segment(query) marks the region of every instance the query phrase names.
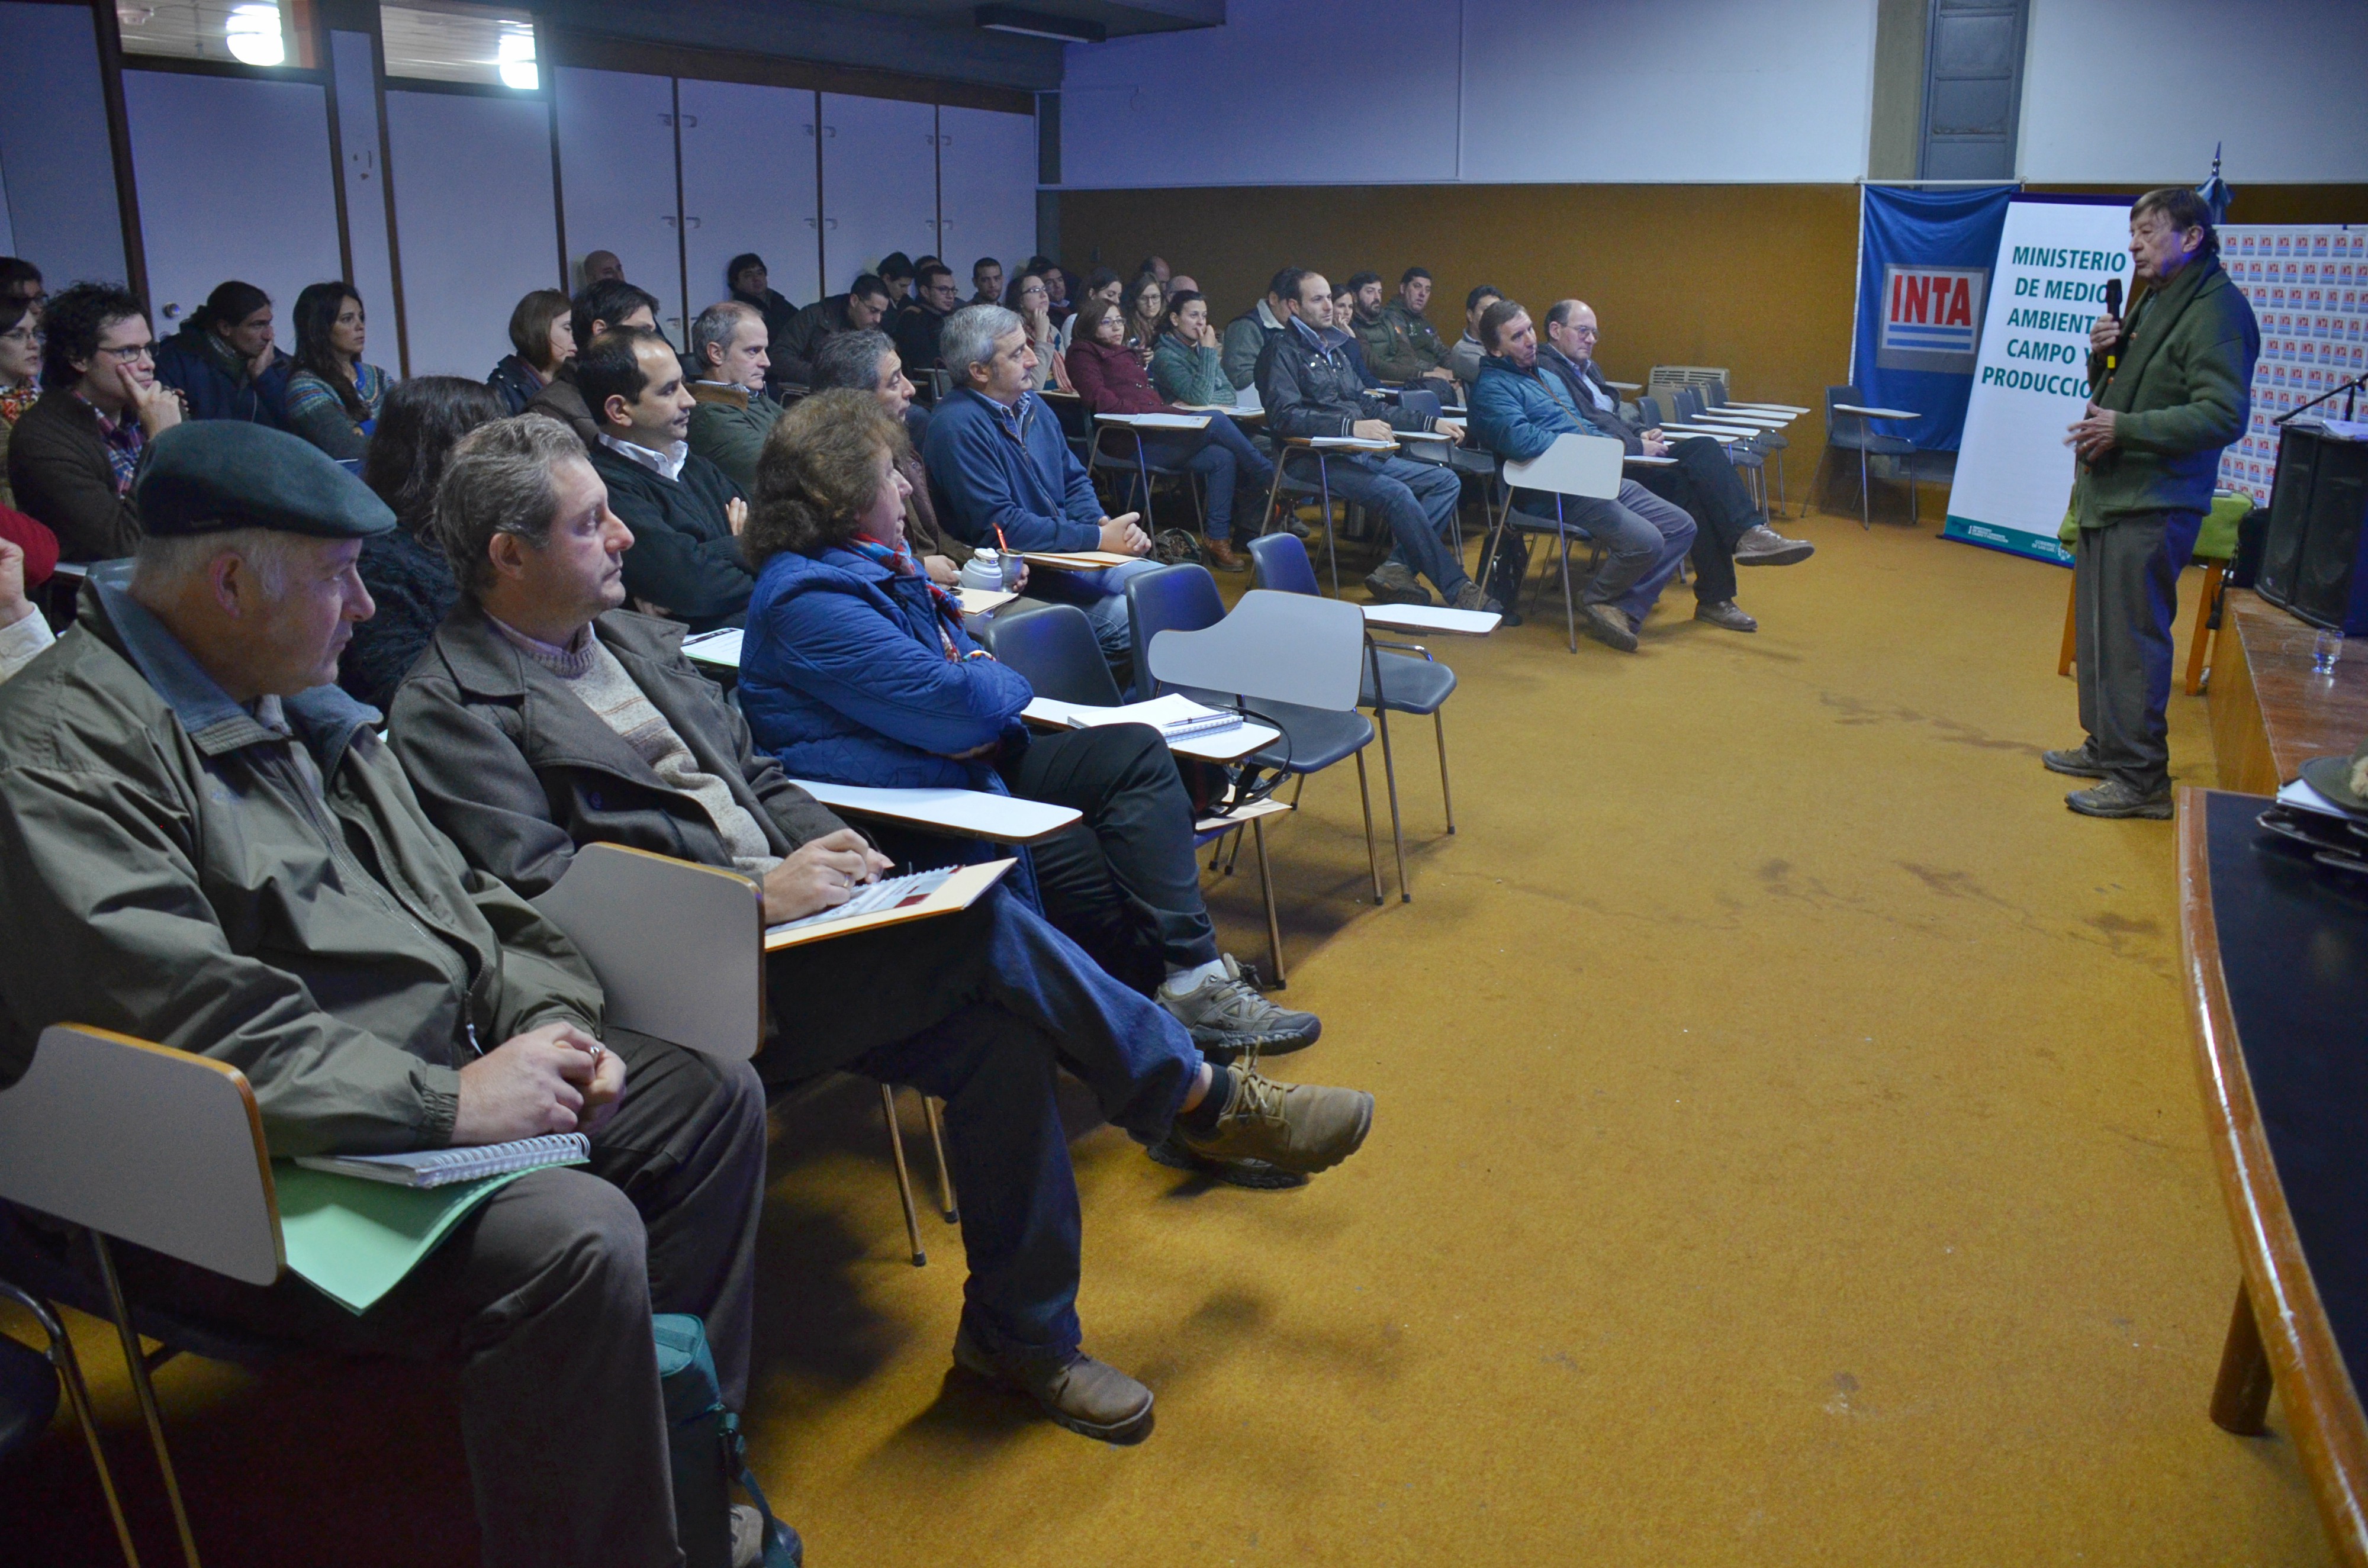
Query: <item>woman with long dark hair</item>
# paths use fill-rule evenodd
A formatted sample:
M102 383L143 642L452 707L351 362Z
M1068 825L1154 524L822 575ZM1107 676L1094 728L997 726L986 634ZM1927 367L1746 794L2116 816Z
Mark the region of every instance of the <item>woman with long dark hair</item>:
M384 710L402 679L459 597L458 584L443 548L430 537L436 492L452 449L466 433L505 415L500 398L489 388L461 377L427 376L398 383L387 395L364 460L362 480L396 515L397 528L364 541L359 572L377 608L372 619L358 623L339 663L339 683L351 696Z
M40 396L40 371L44 342L39 309L31 300L0 294L0 508L16 506L6 478L6 452L15 423Z
M289 379L295 368L292 359L276 347L272 301L256 286L234 279L220 284L178 332L159 346L154 358L156 379L181 392L188 418L238 419L286 429L285 402Z
M1145 273L1136 276L1122 297L1126 308L1124 344L1148 365L1162 331L1167 289L1155 275Z
M288 429L340 460L362 458L393 380L383 369L362 362L367 330L362 302L357 291L340 280L309 285L299 295L294 311L297 338L294 371L288 383L286 409Z
M554 289L529 290L515 307L507 330L515 352L501 358L485 382L502 400L508 414L524 413L528 403L554 379L561 365L574 358L576 350L572 324L572 301L567 295Z

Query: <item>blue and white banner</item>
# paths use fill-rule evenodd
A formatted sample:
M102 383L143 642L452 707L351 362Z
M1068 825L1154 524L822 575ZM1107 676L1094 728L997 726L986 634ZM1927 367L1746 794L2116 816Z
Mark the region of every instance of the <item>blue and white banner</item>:
M2130 282L2128 197L2016 196L2009 206L1997 253L1991 300L1982 335L1943 537L2064 564L2072 561L2056 538L2070 498L2076 465L2065 435L2087 407L2089 333L2103 307L2104 283L2114 277Z
M1896 426L1924 449L1954 450L1959 444L2001 225L2013 186L1930 192L1873 186L1861 187L1861 239L1852 377L1864 403L1873 406L1917 410L1923 417Z

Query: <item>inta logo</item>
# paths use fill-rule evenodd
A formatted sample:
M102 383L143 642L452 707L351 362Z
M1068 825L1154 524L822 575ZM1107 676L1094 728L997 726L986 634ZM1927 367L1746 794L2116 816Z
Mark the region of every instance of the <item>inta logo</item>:
M1884 284L1882 322L1876 361L1881 368L1958 374L1973 373L1989 275L1988 268L1886 264Z

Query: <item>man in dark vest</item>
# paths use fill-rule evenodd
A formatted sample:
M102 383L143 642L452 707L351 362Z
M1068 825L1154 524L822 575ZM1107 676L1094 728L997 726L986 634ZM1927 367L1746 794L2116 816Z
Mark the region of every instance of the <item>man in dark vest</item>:
M2135 280L2146 288L2125 322L2100 314L2091 327L2089 404L2066 437L2077 451L2075 585L2079 719L2087 737L2078 748L2044 753L2049 769L2101 782L2066 796L2070 810L2092 816L2168 819L2173 814L2166 722L2178 578L2192 551L2224 449L2248 428L2250 381L2260 345L2250 306L2219 264L2211 212L2192 190L2168 187L2146 193L2131 209L2130 228Z

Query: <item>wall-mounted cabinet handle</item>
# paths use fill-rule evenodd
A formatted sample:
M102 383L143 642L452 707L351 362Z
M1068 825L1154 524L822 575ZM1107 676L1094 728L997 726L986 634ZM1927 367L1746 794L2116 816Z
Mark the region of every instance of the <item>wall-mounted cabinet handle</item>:
M661 216L660 222L668 225L674 225L679 221L677 215L666 214Z
M701 228L701 219L696 216L688 216L683 221L687 227L693 229Z
M803 221L809 226L819 227L819 221L814 218L808 218Z
M801 128L805 134L810 137L816 135L816 127L811 122L803 123Z
M697 128L700 123L700 117L693 114L686 114L679 117L679 124L685 128Z
M825 125L823 129L823 135L835 139L838 132L836 126Z
M656 117L659 123L671 127L676 123L675 118L672 114L665 112L659 112Z

